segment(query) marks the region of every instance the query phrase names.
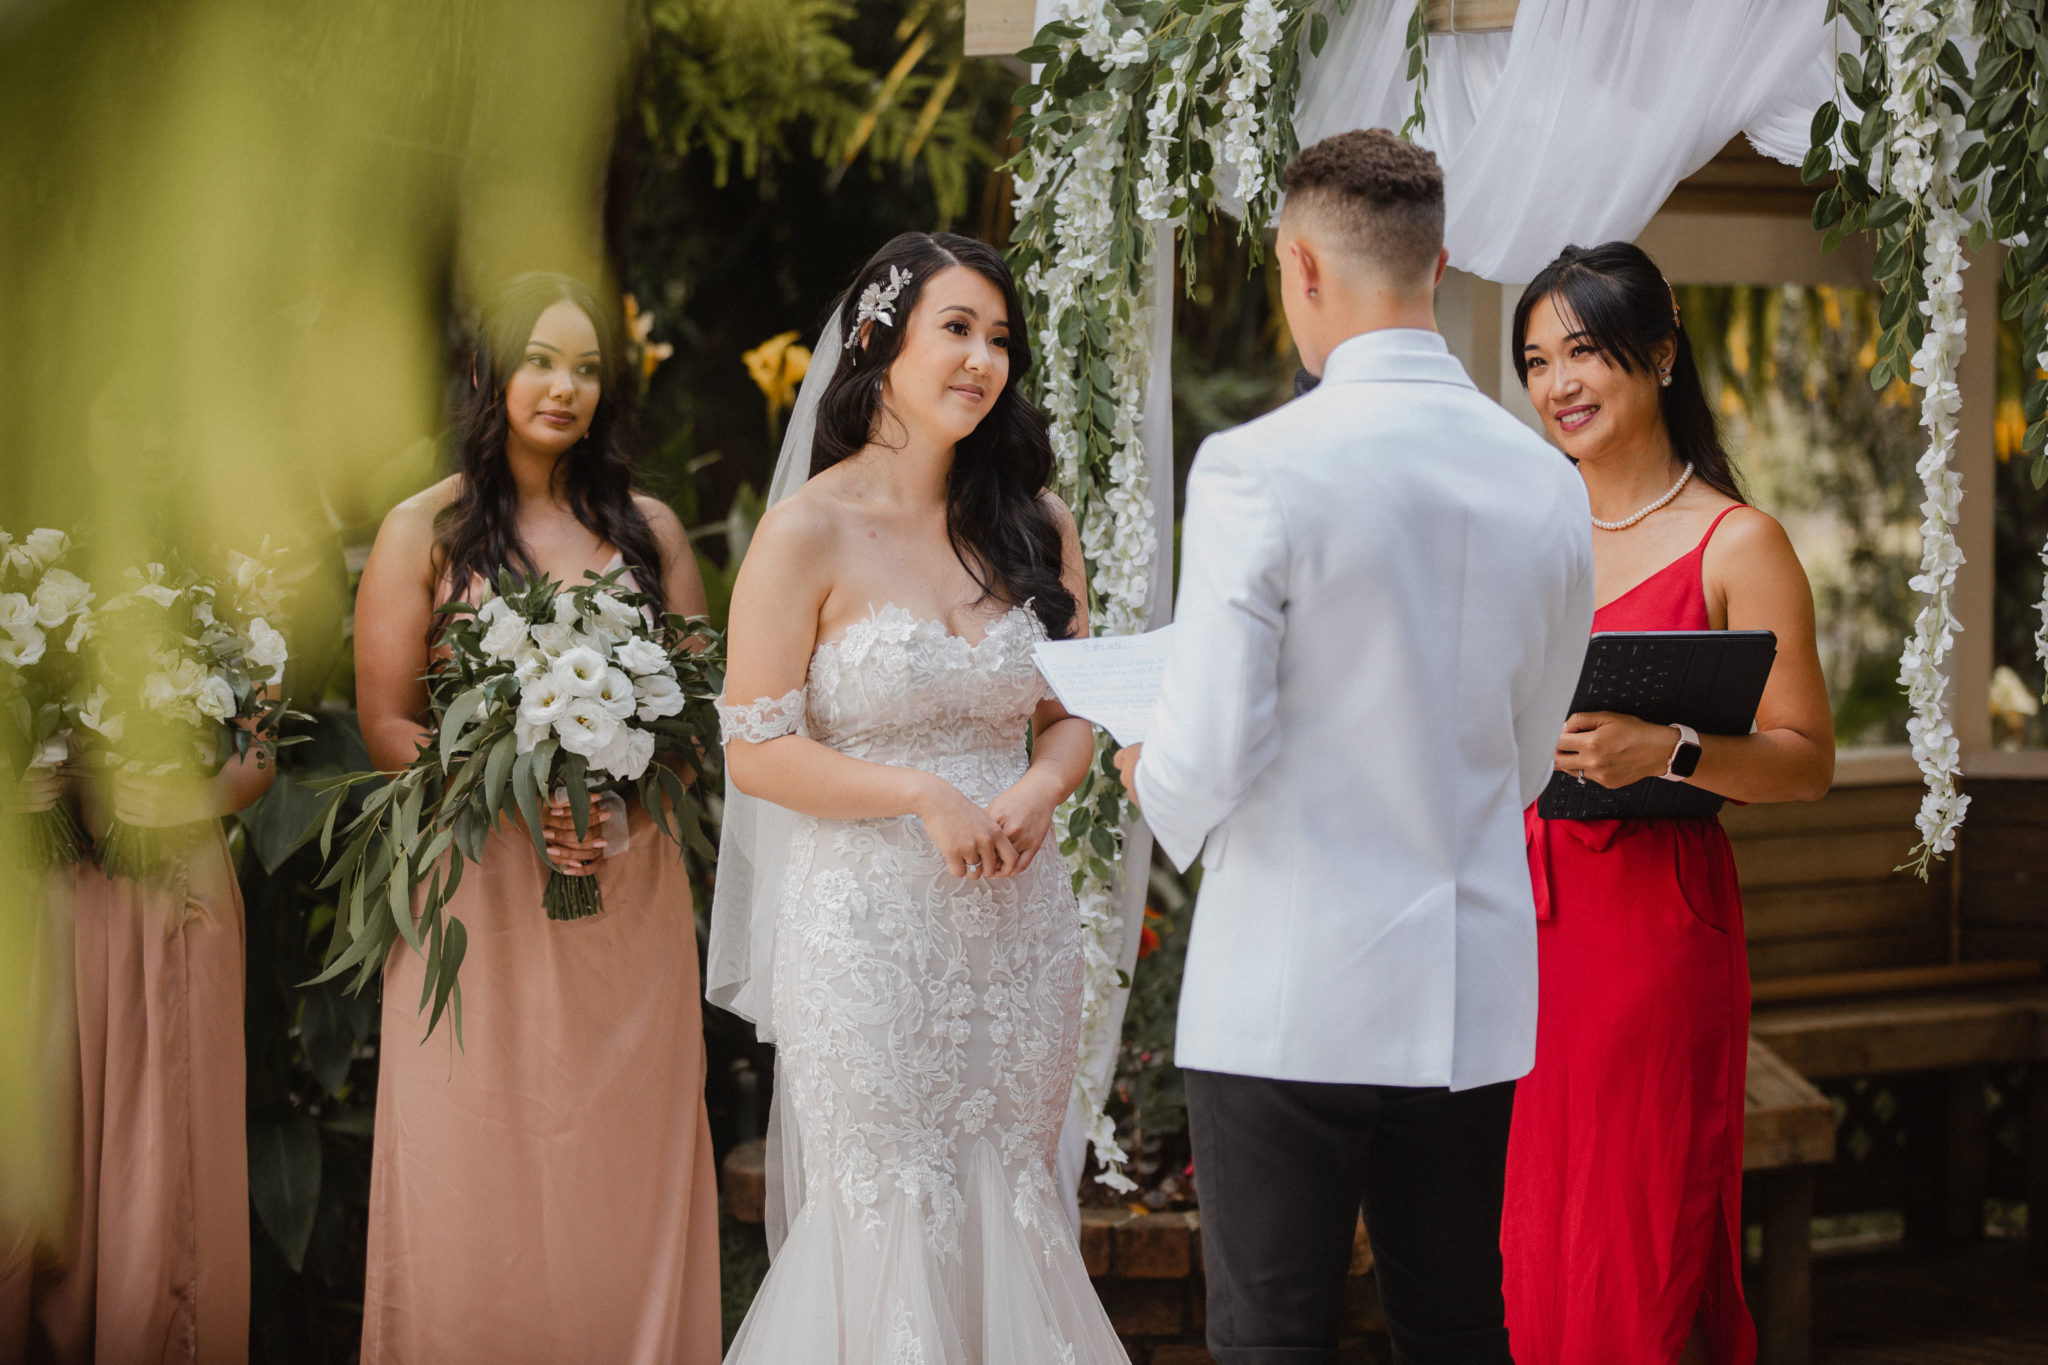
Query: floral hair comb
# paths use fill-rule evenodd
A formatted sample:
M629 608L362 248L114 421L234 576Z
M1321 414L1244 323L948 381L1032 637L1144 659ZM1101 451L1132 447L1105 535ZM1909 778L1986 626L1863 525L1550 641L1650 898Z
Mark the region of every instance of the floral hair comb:
M870 322L893 327L893 307L901 291L913 278L912 272L891 265L887 285L877 281L869 284L859 299L855 317L847 342L849 349L859 345L860 328Z

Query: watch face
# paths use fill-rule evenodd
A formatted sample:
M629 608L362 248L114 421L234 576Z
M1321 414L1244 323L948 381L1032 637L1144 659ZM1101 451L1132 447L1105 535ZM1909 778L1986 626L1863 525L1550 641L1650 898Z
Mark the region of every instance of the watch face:
M1700 744L1681 743L1677 749L1671 764L1671 774L1681 778L1689 778L1695 773L1702 751Z

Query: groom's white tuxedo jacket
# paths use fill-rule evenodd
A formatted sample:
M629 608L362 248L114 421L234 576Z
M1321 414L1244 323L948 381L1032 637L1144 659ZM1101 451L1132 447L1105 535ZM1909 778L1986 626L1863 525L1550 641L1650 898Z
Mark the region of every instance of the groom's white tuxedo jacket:
M1182 1067L1291 1080L1466 1088L1520 1077L1533 1065L1537 978L1535 920L1521 813L1543 787L1586 648L1593 604L1589 504L1580 477L1563 456L1477 390L1436 332L1401 329L1363 333L1334 349L1319 387L1269 415L1204 441L1188 481L1174 647L1135 782L1146 820L1177 867L1203 853L1204 870L1186 961L1174 1060Z

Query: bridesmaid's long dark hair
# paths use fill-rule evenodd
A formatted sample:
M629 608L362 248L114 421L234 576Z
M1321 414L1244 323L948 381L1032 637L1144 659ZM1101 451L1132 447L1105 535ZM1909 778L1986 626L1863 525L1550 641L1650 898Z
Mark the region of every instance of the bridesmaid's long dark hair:
M518 493L504 454L509 425L505 396L507 383L522 360L539 316L555 303L570 302L589 318L599 337L600 397L588 433L558 461L556 475L566 502L578 522L618 550L658 614L665 611L660 546L633 496L633 466L624 446L627 429L622 343L615 319L589 287L566 275L534 271L514 278L484 316L478 329L469 377L455 419L460 492L436 517L438 575L457 596L465 592L473 574L492 582L504 566L532 575L540 572L517 534Z
M1675 342L1671 385L1660 388L1660 410L1677 458L1693 465L1695 478L1740 503L1748 501L1724 445L1670 286L1651 258L1633 243L1617 241L1590 248L1569 245L1533 279L1522 295L1513 314L1511 351L1518 377L1526 390L1529 377L1524 349L1529 314L1545 297L1557 297L1561 312L1624 372L1651 371L1653 350L1668 337Z
M1002 293L1008 328L1009 374L986 415L956 446L947 486L947 526L956 554L989 599L1030 605L1051 638L1065 638L1075 626L1077 603L1061 579L1061 529L1040 495L1048 488L1054 465L1046 420L1018 387L1032 360L1026 316L1011 273L998 252L982 242L955 234L910 232L892 239L865 264L840 300L841 326L853 327L854 304L870 284L886 285L892 266L912 276L893 302L894 325L870 327L865 342L848 345L819 403L810 472L813 477L879 440L883 413L882 378L903 347L908 321L927 282L942 269L957 265L981 275Z

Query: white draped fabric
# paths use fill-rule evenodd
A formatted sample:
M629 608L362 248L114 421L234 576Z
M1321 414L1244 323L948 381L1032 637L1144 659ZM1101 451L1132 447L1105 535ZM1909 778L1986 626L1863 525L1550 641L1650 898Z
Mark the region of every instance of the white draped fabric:
M1443 163L1447 194L1447 244L1453 266L1499 283L1527 282L1564 246L1637 238L1674 187L1742 132L1762 154L1793 164L1804 159L1812 114L1832 93L1836 33L1824 22L1825 0L1521 0L1512 32L1433 35L1428 43L1425 125L1416 138ZM1334 23L1324 52L1305 63L1295 122L1302 146L1351 128L1399 128L1413 105L1404 34L1411 0L1360 0ZM1856 50L1856 38L1843 26L1842 50Z

